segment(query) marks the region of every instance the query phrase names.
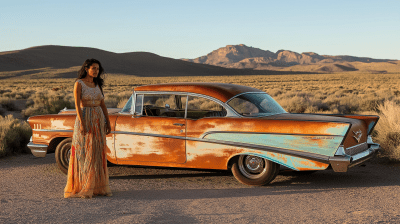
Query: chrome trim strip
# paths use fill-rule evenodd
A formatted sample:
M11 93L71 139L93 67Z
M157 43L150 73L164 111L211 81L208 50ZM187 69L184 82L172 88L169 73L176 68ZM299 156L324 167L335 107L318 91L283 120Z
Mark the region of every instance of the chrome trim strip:
M31 129L34 131L50 132L73 132L73 130L65 130L51 129Z
M132 115L135 115L136 111L135 112L136 108L135 109L136 105L136 99L137 95L135 90L133 94L134 99L133 97L132 107L132 111L131 109Z
M184 119L185 117L185 124L186 122L187 116L188 104L188 100L189 96L187 94L185 95L186 97L185 112Z
M359 144L346 148L348 150L353 148L358 147L362 145L367 144L367 142L364 142Z
M261 132L247 132L229 131L209 131L211 132L207 132L201 135L200 138L203 138L210 134L222 133L231 134L260 134L277 135L287 135L304 136L319 136L336 137L345 137L341 135L337 135L319 134L312 135L308 134L301 134L285 133Z
M167 135L157 134L145 133L135 132L119 131L113 131L110 133L115 134L121 134L134 135L145 136L158 137L171 138L184 140L187 138L185 137L179 136Z

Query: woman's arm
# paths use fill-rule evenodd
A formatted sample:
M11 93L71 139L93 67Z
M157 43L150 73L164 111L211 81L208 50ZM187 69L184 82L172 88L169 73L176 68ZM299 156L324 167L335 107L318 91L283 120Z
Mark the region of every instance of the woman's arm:
M110 121L107 108L105 104L104 99L102 99L100 105L103 111L106 121L106 135L110 134L111 132L111 128Z
M79 118L83 133L86 133L86 128L83 122L83 114L81 106L81 84L79 82L75 82L74 89L75 106L78 118Z

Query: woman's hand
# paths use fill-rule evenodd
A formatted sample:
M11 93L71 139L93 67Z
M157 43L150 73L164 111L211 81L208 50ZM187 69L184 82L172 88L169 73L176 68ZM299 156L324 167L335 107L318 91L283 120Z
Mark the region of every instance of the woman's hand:
M106 135L110 134L111 132L111 126L109 121L107 121L106 126Z

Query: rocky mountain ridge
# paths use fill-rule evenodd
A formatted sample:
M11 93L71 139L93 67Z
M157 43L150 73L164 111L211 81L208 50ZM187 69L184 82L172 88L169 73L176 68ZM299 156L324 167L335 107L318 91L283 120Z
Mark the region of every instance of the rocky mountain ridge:
M357 64L364 63L390 63L399 66L399 61L386 59L376 59L365 57L359 57L343 55L336 56L326 55L322 55L312 52L307 52L299 53L288 50L280 50L275 53L268 50L264 50L240 44L241 45L228 45L213 51L207 55L192 59L181 59L190 62L219 66L229 68L236 68L241 69L246 68L260 70L266 69L271 70L301 71L320 72L330 72L353 71L359 70L360 65L356 66ZM395 68L389 70L397 70ZM383 72L381 70L375 72Z

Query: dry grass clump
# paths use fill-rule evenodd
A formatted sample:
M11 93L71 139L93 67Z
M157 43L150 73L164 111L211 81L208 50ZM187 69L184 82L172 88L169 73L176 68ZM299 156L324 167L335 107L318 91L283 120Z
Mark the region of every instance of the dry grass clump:
M0 116L0 157L2 157L16 153L29 152L27 145L32 134L32 131L29 125L26 121L22 121L13 117L12 115L7 115L6 117Z
M4 110L13 111L17 110L17 108L12 99L5 97L0 97L0 107L4 109Z
M0 105L0 116L4 116L7 111L7 110L2 107L2 105Z
M33 115L48 114L52 114L57 113L65 107L70 108L74 108L74 99L72 94L65 91L39 91L34 94L28 99L27 103L28 107L21 112L23 116L28 117Z
M392 101L386 101L382 104L378 105L379 114L380 118L375 128L376 134L374 139L381 145L383 154L393 160L400 161L400 105Z
M126 103L129 99L133 92L134 91L125 91L117 93L113 91L114 92L105 93L105 100L104 98L105 103L108 108L123 108Z
M4 97L18 99L26 99L30 97L32 93L36 92L32 90L11 90L13 91L8 90L2 94L2 97Z
M281 105L284 108L289 112L294 113L314 113L329 112L337 114L353 114L365 111L371 111L376 110L377 106L387 100L392 100L399 101L400 99L394 95L394 91L386 91L385 94L370 94L355 92L345 92L341 91L331 92L330 91L324 92L310 92L306 93L299 91L288 91L274 97Z

